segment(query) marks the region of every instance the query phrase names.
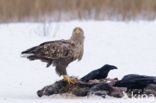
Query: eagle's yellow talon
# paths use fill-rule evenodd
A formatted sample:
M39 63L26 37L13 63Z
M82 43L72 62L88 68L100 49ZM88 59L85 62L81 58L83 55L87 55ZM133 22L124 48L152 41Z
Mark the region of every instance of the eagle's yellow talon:
M69 83L70 84L75 84L75 82L74 78L71 78L67 75L65 75L64 74L63 79Z
M75 83L71 77L68 81L69 84L75 84Z

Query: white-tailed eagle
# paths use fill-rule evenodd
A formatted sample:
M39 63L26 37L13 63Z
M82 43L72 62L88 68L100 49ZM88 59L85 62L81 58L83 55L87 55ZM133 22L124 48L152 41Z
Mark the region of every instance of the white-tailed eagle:
M48 67L52 64L56 67L56 71L59 76L63 75L64 79L65 80L69 82L67 83L75 83L73 78L70 78L67 74L66 69L68 65L69 64L73 61L78 60L76 59L81 60L83 55L83 51L84 45L83 47L84 41L84 34L83 30L79 27L77 27L73 30L72 35L69 40L61 40L51 41L45 42L39 45L26 50L27 51L23 51L22 54L27 54L26 57L30 60L41 60L42 62L46 62Z

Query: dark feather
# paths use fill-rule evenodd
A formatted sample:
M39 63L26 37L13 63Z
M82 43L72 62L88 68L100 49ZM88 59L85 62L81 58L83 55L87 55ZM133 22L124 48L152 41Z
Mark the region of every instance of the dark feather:
M47 44L55 42L53 41L46 41L48 42L41 43L40 46L46 45Z
M130 74L123 77L123 78L115 83L114 86L121 87L127 87L129 89L144 89L147 85L152 84L156 84L156 77L152 76L148 76L135 74Z
M89 73L83 77L82 76L81 81L88 82L90 80L99 79L103 79L107 77L110 70L115 69L117 69L117 67L114 67L116 66L105 64L107 65L105 65L102 67Z
M33 53L33 52L36 48L37 47L33 47L29 49L27 49L27 50L22 52L21 54L29 54Z

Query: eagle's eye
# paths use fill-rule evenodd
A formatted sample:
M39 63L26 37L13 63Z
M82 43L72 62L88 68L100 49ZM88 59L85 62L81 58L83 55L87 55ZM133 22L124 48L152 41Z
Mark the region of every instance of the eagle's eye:
M78 28L77 27L75 31L76 35L79 35L80 33L80 29Z

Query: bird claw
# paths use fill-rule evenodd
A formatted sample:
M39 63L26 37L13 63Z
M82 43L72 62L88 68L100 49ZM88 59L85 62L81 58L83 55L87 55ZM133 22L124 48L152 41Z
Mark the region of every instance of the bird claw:
M68 81L69 84L75 84L75 82L74 78L69 78Z
M69 75L65 75L64 74L63 79L69 83L70 84L75 84L75 79L68 76Z

